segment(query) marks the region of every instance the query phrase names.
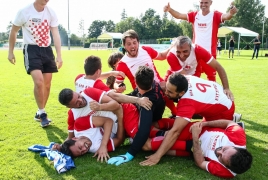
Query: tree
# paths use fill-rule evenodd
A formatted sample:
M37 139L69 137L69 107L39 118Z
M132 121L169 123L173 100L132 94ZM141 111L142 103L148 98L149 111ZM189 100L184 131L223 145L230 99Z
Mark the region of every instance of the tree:
M244 27L253 31L261 33L262 32L263 18L265 14L265 6L261 4L261 1L259 0L235 0L235 4L238 10L237 14L230 20L225 23L225 26ZM229 10L228 8L227 11Z
M173 20L163 19L163 24L161 30L162 34L161 32L163 38L168 38L177 37L183 34L183 32L179 25L180 24L178 24L172 19Z
M115 30L115 25L113 21L109 20L109 21L105 23L105 31L110 32L114 32Z
M115 32L120 32L122 33L130 29L132 29L136 31L137 33L140 32L135 30L140 29L141 25L140 21L139 20L134 18L135 17L128 17L127 19L123 20L122 20L118 23L116 24L115 28Z
M150 8L145 12L145 14L141 19L141 24L143 25L144 29L143 34L142 32L143 39L156 39L160 36L159 35L161 36L161 34L159 34L159 32L160 28L161 30L162 22L159 15L155 15L156 11Z
M82 18L79 23L79 26L78 31L81 41L82 45L84 46L86 35L84 32L84 21Z
M63 45L67 45L68 43L68 35L66 29L60 24L59 23L58 28L61 40L61 44Z
M192 34L192 25L186 21L184 21L184 20L180 22L179 25L182 31L182 34L185 36L187 36L191 38L193 37Z
M124 8L121 14L121 20L123 20L127 19L127 15L125 10Z
M104 21L97 20L93 21L88 30L88 37L91 38L95 38L93 37L97 38L103 31L105 27L106 23L105 21Z
M70 44L77 46L81 45L80 42L81 44L81 39L76 35L75 34L71 34L70 40Z

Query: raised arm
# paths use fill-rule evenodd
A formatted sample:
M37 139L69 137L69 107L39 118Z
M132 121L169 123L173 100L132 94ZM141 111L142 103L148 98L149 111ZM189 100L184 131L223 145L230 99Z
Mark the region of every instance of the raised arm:
M187 20L187 14L183 14L178 12L179 11L176 11L170 7L170 3L169 3L165 6L164 7L164 12L168 12L174 17L178 19Z
M234 6L234 2L232 2L230 8L230 10L226 13L222 15L222 21L229 20L237 13L238 9Z

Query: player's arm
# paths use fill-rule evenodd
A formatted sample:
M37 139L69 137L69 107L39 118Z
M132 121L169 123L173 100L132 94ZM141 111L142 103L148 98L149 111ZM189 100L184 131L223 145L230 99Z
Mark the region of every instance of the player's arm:
M187 14L183 14L178 12L179 11L176 11L170 7L170 6L169 2L165 7L164 5L164 12L168 12L174 17L178 19L187 20Z
M15 59L14 53L13 52L17 37L17 34L19 30L21 27L13 25L12 26L9 36L9 48L8 57L9 61L13 64L15 64L16 60Z
M233 102L234 98L233 95L230 89L229 90L229 85L227 75L225 70L218 61L217 62L214 58L210 61L209 65L218 72L220 78L222 83L222 85L224 89L224 91L228 98L232 100Z
M166 59L168 54L171 49L172 49L173 45L172 44L169 48L161 52L159 52L156 58L153 59L157 60L165 60Z
M225 129L226 128L229 126L234 125L238 125L234 122L229 120L222 120L224 119L220 120L210 121L202 122L202 127L206 127L204 126L211 127L216 127Z
M236 14L238 10L234 5L233 2L230 7L230 10L226 13L222 15L222 21L229 20Z
M94 157L98 155L97 161L99 161L99 159L102 163L104 159L106 162L108 157L109 158L107 147L107 145L110 139L111 131L112 133L113 120L109 118L103 117L93 117L93 124L96 126L102 126L104 130L103 137L102 136L101 144L99 148L95 154L94 153Z
M58 69L60 69L62 65L63 61L62 63L61 50L61 41L59 33L58 27L51 27L51 29L50 27L53 38L56 51L57 54L56 61Z
M206 162L202 152L200 145L199 139L199 135L201 132L202 128L202 124L198 122L196 123L194 123L191 127L192 136L193 140L193 154L195 162L197 166L204 170L206 170L206 166L208 162L207 160Z
M108 93L108 96L120 103L134 103L132 104L136 103L143 107L147 110L150 110L152 105L152 102L148 99L150 98L144 97L140 98L138 97L130 96L118 93L116 93L112 91Z
M119 117L121 118L118 118L118 124L117 122L118 126L117 133L115 138L113 138L114 146L117 147L121 145L125 137L125 134L123 121L123 117Z
M120 108L120 107L119 103L114 100L107 95L105 94L104 93L100 101L101 104L99 104L99 103L95 101L91 101L89 105L90 105L90 108L95 111L114 111Z
M118 71L112 71L108 72L105 72L101 73L100 77L98 78L102 80L102 79L106 79L110 76L118 77L122 77L125 78L125 76L124 72Z

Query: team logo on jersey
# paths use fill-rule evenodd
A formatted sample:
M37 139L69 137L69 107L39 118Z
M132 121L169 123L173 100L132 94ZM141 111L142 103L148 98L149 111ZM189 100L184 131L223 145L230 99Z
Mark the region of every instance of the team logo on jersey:
M40 23L42 21L40 20L42 19L34 18L33 17L32 22Z

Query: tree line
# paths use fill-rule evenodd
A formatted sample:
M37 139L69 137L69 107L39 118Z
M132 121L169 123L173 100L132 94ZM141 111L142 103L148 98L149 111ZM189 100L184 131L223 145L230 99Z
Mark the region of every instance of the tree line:
M120 22L115 24L112 20L105 21L101 20L94 20L88 29L84 31L84 20L80 20L78 29L79 35L73 34L70 35L70 41L71 45L83 46L86 43L96 42L98 36L105 32L118 32L122 33L129 29L134 29L139 35L141 40L158 40L158 44L162 41L181 35L186 35L192 38L192 28L191 24L185 21L180 21L177 23L174 18L167 13L163 13L162 19L154 10L150 8L143 14L142 14L137 18L132 17L128 17L125 9L122 10ZM263 25L264 27L264 39L266 39L268 31L268 26L266 22L267 18L263 15L265 15L265 6L261 4L261 0L235 0L235 4L239 11L237 13L230 21L226 21L222 26L244 27L245 28L254 31L258 33L262 36ZM66 29L61 25L59 25L59 32L61 37L62 45L68 45L68 34ZM7 32L0 33L0 42L8 42L8 35L11 27L10 23L7 28ZM121 42L116 42L115 46L119 46ZM18 36L22 36L21 30ZM249 37L244 40L251 39L253 37ZM105 42L110 40L101 40ZM235 34L229 34L231 35L238 36ZM226 12L229 10L227 8Z

